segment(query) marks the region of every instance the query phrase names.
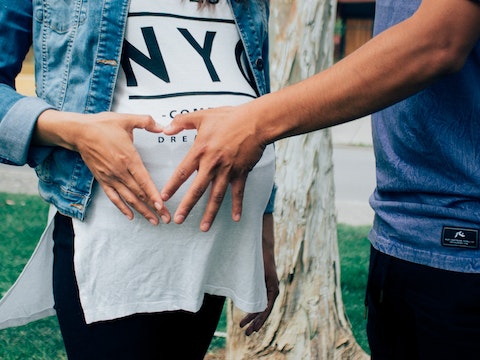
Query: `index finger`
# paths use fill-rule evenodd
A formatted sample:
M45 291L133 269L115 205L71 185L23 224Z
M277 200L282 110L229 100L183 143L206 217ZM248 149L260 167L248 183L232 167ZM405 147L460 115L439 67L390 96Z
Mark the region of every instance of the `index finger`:
M162 189L160 195L163 201L168 201L177 191L190 177L198 168L198 162L192 148L176 168ZM192 185L183 198L179 206L183 210L181 211L177 210L174 219L175 223L180 224L184 221L187 215L203 194L207 187L211 179L207 178L200 182L200 184L207 183L201 189L196 191L196 195L192 194ZM202 179L197 179L199 176L197 175L196 179L197 182Z
M169 223L171 218L168 209L164 205L161 195L157 188L148 171L143 165L143 163L134 164L135 163L126 168L135 182L135 186L129 186L131 191L135 191L136 186L140 190L134 195L143 202L149 204L150 207L153 208L162 219L164 223Z

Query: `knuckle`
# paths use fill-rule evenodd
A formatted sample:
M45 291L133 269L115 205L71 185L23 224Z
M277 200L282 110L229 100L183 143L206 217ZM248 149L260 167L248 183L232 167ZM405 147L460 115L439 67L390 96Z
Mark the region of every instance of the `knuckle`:
M177 178L183 181L187 179L188 177L188 173L186 169L182 167L178 167L176 170L176 174Z
M137 171L134 169L127 168L128 171L133 178L135 178L137 174Z
M224 195L226 195L222 192L213 192L211 196L211 200L216 204L221 204L224 198Z
M229 159L229 157L219 153L215 156L214 161L215 167L219 167L223 169L229 169L232 167L232 163Z
M233 191L233 195L236 196L243 197L244 193L244 189L243 187L241 188L237 188L234 190Z
M145 202L147 198L146 194L143 192L138 192L137 194L137 198L141 200L143 202Z
M152 124L155 122L152 116L150 115L143 115L141 120L147 125Z
M192 189L192 194L193 194L195 198L199 198L204 194L205 190L205 188L200 186L193 186Z
M134 194L127 193L122 195L123 200L129 205L133 207L137 204L137 199L132 195Z
M146 177L140 177L137 179L136 177L135 179L139 188L139 192L141 192L143 193L145 189L147 189L149 183Z

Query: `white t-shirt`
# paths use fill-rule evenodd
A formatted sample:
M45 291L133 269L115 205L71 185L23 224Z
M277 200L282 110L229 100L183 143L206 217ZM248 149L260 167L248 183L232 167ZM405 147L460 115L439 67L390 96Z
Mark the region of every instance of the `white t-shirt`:
M266 296L261 245L262 217L272 189L274 172L274 152L272 146L268 146L261 160L249 175L245 191L242 220L238 223L231 220L231 199L228 193L210 231L205 234L198 229L209 191L194 208L183 225L172 224L153 226L138 213L132 221L128 221L110 201L99 186L95 186L93 199L84 222L74 220L75 242L74 264L82 305L87 323L126 316L134 313L176 310L199 311L205 293L230 297L237 307L247 312L262 311L266 306ZM174 0L151 1L147 0L133 0L130 6L122 64L117 83L112 110L121 113L150 114L160 124L168 124L175 114L213 107L241 104L257 97L245 64L243 48L231 10L227 2L222 0L215 6L199 9L197 2ZM197 131L189 130L174 136L150 133L143 130L134 130L134 143L157 186L162 187L191 146ZM187 182L167 204L170 210L174 211L188 186Z

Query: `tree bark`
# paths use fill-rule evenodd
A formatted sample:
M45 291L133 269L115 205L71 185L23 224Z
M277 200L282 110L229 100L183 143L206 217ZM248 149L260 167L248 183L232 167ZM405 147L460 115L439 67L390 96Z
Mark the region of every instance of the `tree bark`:
M280 294L270 318L259 333L246 337L237 324L244 315L229 303L226 359L289 359L293 360L320 359L364 359L369 358L356 342L345 314L341 294L335 211L331 136L329 130L324 130L276 142L277 162L276 181L278 188L275 210L276 259L280 283ZM271 66L272 88L277 89L305 78L331 65L333 57L333 34L336 6L335 0L271 0Z

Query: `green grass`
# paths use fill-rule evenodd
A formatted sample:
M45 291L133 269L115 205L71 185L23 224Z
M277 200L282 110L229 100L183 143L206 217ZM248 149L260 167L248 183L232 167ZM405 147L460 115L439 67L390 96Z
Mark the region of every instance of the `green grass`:
M38 196L32 196L0 193L0 296L5 293L20 273L23 267L29 258L44 228L48 207ZM338 224L338 234L341 263L342 285L343 298L347 314L352 325L353 331L359 344L368 352L368 347L365 333L364 306L364 296L368 267L369 244L367 239L368 227L355 227ZM0 360L15 360L22 359L37 360L66 359L65 353L56 317L51 317L20 327L0 330ZM212 343L212 348L225 347L225 339L216 337ZM226 332L225 311L218 326L219 331Z
M346 312L352 326L353 333L358 343L365 351L369 353L368 343L366 334L365 305L365 294L368 272L368 265L370 248L370 244L367 238L370 227L366 226L355 227L343 224L337 226L341 271L341 276L342 296Z
M47 205L36 196L13 195L0 193L0 296L5 293L20 273L33 251L44 228L48 209ZM66 359L65 353L56 318L51 317L17 328L11 328L0 331L0 359L5 360L30 359L28 360Z

